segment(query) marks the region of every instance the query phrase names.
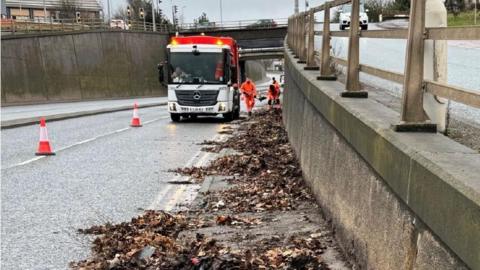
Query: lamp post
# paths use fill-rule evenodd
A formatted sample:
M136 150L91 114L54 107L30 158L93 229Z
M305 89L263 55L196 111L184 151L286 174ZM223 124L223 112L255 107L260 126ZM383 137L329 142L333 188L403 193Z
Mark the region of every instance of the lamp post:
M474 8L474 25L478 24L477 23L477 1L479 0L473 0L475 1Z
M112 26L111 25L111 13L110 4L110 0L107 0L107 4L108 16L108 27Z
M152 0L152 20L153 28L153 32L156 32L156 15L155 4L156 0Z
M222 0L219 0L220 6L220 18L221 24L223 27L223 13Z
M46 22L47 21L47 17L46 6L45 0L43 0L44 15L44 22Z

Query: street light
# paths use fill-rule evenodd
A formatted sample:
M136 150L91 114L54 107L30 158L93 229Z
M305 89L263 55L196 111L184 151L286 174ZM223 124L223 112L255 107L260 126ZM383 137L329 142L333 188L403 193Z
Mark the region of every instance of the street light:
M111 26L111 17L110 4L110 0L107 0L108 17L108 24L110 28Z
M152 19L153 29L152 27L153 32L156 32L156 13L155 4L156 0L152 0L151 2L152 8ZM159 2L161 2L160 0Z
M220 13L221 25L223 25L223 13L222 0L219 0L220 6Z
M474 25L478 24L477 23L477 17L476 19L477 15L477 0L475 0L474 9Z
M43 0L44 15L44 20L46 23L47 19L46 6L45 0Z

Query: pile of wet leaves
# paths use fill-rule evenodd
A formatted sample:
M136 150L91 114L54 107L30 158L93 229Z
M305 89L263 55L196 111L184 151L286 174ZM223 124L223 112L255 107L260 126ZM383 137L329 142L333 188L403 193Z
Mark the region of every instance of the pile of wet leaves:
M287 134L282 125L280 110L270 111L258 111L249 121L241 123L235 135L222 142L205 141L204 144L214 148L210 151L219 152L224 148L234 149L238 154L221 156L204 167L194 167L180 168L175 171L184 175L188 175L197 180L203 180L205 176L212 175L234 176L232 181L235 185L227 190L206 193L207 210L222 208L226 208L234 212L256 212L274 210L288 210L295 209L298 201L312 200L311 195L302 178L302 173L294 152L288 141Z
M80 229L79 233L97 235L93 243L92 251L94 255L91 259L78 262L74 262L69 265L74 269L119 269L140 268L151 264L150 260L152 257L160 261L164 261L179 252L182 248L176 243L175 239L179 233L188 227L187 219L181 215L173 215L165 212L147 211L142 215L129 221L114 225L109 223L99 226L93 226L87 229Z
M183 239L178 237L180 231L197 226L196 220L180 215L172 215L162 211L147 211L142 215L127 222L114 225L110 224L99 226L94 226L88 229L80 230L81 233L97 235L92 248L93 256L87 260L71 263L70 268L75 269L89 270L112 269L189 269L238 269L242 270L253 269L329 269L321 259L325 248L319 239L320 235L313 234L307 237L292 237L285 239L278 237L258 241L254 249L240 250L234 250L218 243L215 239L206 237L202 234L197 233L193 239ZM235 222L246 223L257 222L252 219L227 216L218 216L216 223L222 225L231 225Z
M234 149L237 154L223 155L204 167L178 168L175 172L190 176L200 182L208 175L230 176L227 180L232 184L231 188L206 192L203 197L204 206L186 213L171 214L161 211L147 211L142 215L128 222L96 226L79 231L82 233L95 235L91 257L83 261L71 263L72 269L241 269L329 269L321 258L326 247L322 243L320 234L292 235L288 237L276 235L269 238L249 239L253 244L248 247L236 247L219 243L215 238L207 237L197 231L201 228L219 226L239 227L244 231L263 223L262 218L248 217L254 213L269 211L289 211L295 209L299 204L311 201L312 197L302 178L302 173L281 121L281 111L259 111L246 121L239 122L234 132L230 129L225 130L226 134L234 134L222 142L203 142L214 153L226 148Z

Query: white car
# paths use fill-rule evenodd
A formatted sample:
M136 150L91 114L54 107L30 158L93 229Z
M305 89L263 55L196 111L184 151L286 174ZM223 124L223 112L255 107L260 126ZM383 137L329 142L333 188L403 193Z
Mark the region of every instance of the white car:
M127 24L126 24L124 20L118 19L112 19L110 23L110 27L114 29L119 29L128 30L129 28Z
M348 27L350 27L350 25L351 5L343 5L339 11L338 10L339 14L340 30L344 30ZM360 14L359 12L360 20L360 26L362 30L367 30L368 28L369 19L367 14L364 8L364 5L360 5Z

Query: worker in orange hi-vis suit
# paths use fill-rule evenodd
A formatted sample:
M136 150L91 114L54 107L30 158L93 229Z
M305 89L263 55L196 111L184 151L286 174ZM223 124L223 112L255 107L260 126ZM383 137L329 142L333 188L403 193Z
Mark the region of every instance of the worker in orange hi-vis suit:
M268 89L267 92L267 97L269 108L270 109L272 109L275 103L277 98L276 96L277 91L275 86L274 84L270 84Z
M247 108L248 115L251 116L253 107L254 107L255 103L255 99L257 94L255 85L251 80L247 78L247 80L241 85L240 89L244 97L245 104Z
M280 105L280 99L281 89L280 85L276 80L274 76L272 79L272 86L273 84L275 88L274 103L275 104L278 106Z

